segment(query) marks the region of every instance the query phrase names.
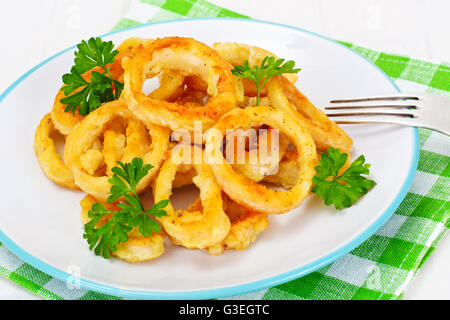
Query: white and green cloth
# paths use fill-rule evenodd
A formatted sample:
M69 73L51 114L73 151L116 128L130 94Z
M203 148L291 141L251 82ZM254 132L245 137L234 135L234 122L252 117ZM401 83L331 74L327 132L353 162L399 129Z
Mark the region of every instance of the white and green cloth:
M400 299L406 287L443 237L450 225L450 147L449 138L438 133L419 128L420 144L420 155L417 171L411 187L403 201L393 215L378 231L362 244L351 252L328 266L295 280L268 289L229 298L235 299ZM392 78L402 91L429 92L450 96L450 63L438 64L371 50L348 43L341 42L373 62ZM121 299L115 297L83 289L69 289L65 282L56 279L40 271L18 258L0 243L0 275L11 280L45 298L52 299ZM231 17L250 18L244 15L216 6L204 0L142 0L130 12L128 16L117 24L114 30L151 22L192 17Z

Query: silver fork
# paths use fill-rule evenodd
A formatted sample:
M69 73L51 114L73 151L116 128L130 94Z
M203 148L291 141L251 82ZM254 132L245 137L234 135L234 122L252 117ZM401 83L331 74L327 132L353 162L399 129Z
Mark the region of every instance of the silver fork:
M331 100L329 106L325 107L325 111L328 117L339 124L372 123L387 123L426 128L440 132L450 136L450 99L442 96L430 94L409 94L400 93L383 96L377 96L347 99Z

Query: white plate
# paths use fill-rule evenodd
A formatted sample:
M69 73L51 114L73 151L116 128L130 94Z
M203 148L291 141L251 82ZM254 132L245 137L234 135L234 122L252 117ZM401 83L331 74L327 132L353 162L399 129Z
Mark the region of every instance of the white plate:
M270 226L247 250L227 252L220 256L210 256L205 251L188 250L167 244L164 256L146 263L131 264L115 259L106 260L92 254L82 236L82 228L79 215L83 194L59 187L47 179L40 169L32 148L35 129L43 115L50 111L56 93L61 84L61 74L68 72L73 62L73 48L69 48L35 67L17 81L1 95L0 124L2 177L0 187L2 197L0 213L0 240L14 252L32 265L57 278L67 280L72 272L79 276L82 287L120 296L135 298L210 298L239 294L275 285L308 273L344 255L370 236L385 222L402 200L410 184L416 168L418 144L417 129L387 125L362 125L345 127L355 142L353 156L364 154L371 165L371 176L377 183L376 187L351 208L339 212L324 206L321 200L312 195L297 209L287 214L270 216ZM145 37L182 36L193 37L208 44L219 41L241 42L266 48L281 57L294 60L302 68L297 86L318 106L324 105L332 98L358 96L396 92L396 86L377 67L345 47L333 41L300 29L258 21L235 19L194 19L151 24L105 35L104 39L117 43L129 37Z

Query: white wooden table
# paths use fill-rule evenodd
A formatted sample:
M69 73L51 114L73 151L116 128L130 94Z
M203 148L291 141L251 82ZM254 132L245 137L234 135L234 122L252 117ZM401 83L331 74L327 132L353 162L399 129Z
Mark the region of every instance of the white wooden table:
M446 0L423 1L419 0L266 0L210 0L219 5L246 14L254 18L284 23L313 31L332 38L351 42L377 50L393 52L431 61L450 61L450 42L448 38L450 31L450 1ZM0 92L26 71L44 59L61 50L91 36L106 33L125 15L136 0L16 0L0 2L0 25L2 33ZM409 286L404 297L406 299L450 299L450 237L446 237L441 243ZM0 299L41 299L32 293L5 279L0 278Z

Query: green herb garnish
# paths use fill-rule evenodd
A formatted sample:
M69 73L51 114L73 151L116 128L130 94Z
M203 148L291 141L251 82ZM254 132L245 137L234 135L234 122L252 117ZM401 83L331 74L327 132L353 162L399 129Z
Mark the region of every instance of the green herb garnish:
M249 79L255 82L256 86L257 93L257 97L256 104L259 105L260 97L260 92L268 80L272 77L276 75L281 75L285 73L297 73L302 69L298 68L295 68L295 62L291 60L284 62L284 59L277 59L272 56L266 56L261 63L261 65L259 66L250 67L248 60L247 60L241 65L237 65L231 70L234 75L243 78Z
M75 52L74 64L69 73L63 75L62 79L65 85L61 89L64 93L67 96L59 101L66 106L65 111L67 112L72 111L74 114L76 110L83 116L96 109L104 103L118 99L123 89L124 84L114 79L111 74L109 69L106 65L113 63L118 52L114 49L114 45L112 41L105 42L98 38L90 38L87 42L83 40L80 44L77 45L78 51ZM87 81L83 79L82 74L96 67L100 67L103 72L91 71L92 77ZM72 93L78 89L77 93Z
M339 152L341 150L330 147L327 154L323 153L316 169L317 173L313 178L313 183L312 192L316 193L319 197L323 198L326 205L334 205L336 209L340 209L349 207L355 203L361 195L366 194L376 183L361 175L368 175L370 164L366 163L363 154L354 160L344 173L339 174L339 170L344 166L347 161L348 154Z
M148 172L153 166L149 164L143 165L142 159L138 158L134 158L131 163L124 164L118 161L119 166L112 168L113 176L108 180L112 187L107 202L112 203L123 197L126 202L120 202L116 204L120 211L114 211L106 209L101 203L95 203L89 211L88 215L92 220L84 225L84 232L83 237L87 240L90 250L94 249L95 254L103 256L105 258L109 258L111 253L117 250L117 244L128 241L128 234L133 227L137 227L139 232L144 236L151 236L153 232L161 232L160 225L150 216L157 217L161 217L167 215L164 209L168 204L170 200L162 200L152 206L149 210L145 211L142 203L136 191L136 187L141 179L146 176ZM106 224L98 228L96 226L100 219L108 214L113 214Z

